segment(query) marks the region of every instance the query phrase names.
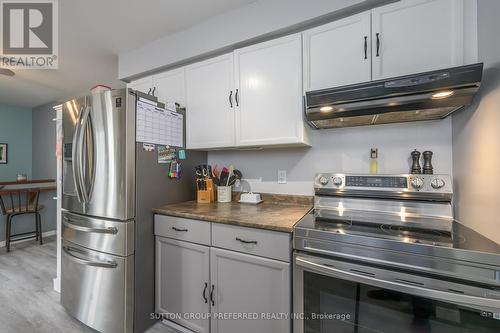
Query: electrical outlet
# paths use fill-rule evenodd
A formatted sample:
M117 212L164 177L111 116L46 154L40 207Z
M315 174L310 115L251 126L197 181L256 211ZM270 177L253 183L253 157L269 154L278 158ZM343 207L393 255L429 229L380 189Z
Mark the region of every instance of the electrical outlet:
M285 170L278 170L278 184L286 184L287 182L287 171Z

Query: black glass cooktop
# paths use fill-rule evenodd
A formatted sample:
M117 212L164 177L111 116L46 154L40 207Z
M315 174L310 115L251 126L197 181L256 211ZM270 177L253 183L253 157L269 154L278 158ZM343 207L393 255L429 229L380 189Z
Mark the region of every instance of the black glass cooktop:
M500 245L469 228L464 226L456 221L452 222L452 228L451 233L443 231L411 229L392 225L376 223L369 223L361 221L356 221L349 218L324 218L315 217L314 211L310 211L295 227L296 230L308 232L308 237L312 238L316 235L322 239L372 246L392 248L394 243L405 246L405 250L414 247L432 247L442 249L460 250L495 255L499 255L498 260L500 263ZM403 247L399 246L398 249Z

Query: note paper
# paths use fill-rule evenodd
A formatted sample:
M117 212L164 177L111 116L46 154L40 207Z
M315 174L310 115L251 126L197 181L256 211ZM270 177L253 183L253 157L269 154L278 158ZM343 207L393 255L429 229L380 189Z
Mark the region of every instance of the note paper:
M161 108L147 102L141 101L137 101L136 142L148 143L167 146L182 147L184 146L183 140L184 134L184 117L182 114Z

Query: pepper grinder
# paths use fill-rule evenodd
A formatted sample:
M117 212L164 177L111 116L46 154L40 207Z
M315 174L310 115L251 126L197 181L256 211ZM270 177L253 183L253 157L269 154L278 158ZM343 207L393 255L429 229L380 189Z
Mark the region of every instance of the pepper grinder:
M422 155L423 155L424 162L423 169L423 174L433 174L433 170L432 161L433 152L431 151L424 151Z
M411 151L412 162L411 173L414 174L421 174L422 172L422 170L420 164L420 157L421 153L415 149L412 153Z

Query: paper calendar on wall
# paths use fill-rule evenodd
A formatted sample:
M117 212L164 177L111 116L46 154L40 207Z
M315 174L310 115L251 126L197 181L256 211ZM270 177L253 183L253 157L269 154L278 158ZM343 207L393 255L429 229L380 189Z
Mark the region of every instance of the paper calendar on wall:
M149 143L168 146L180 147L184 146L183 137L184 139L184 117L182 114L161 108L160 108L155 105L142 101L138 101L137 104L136 142Z

